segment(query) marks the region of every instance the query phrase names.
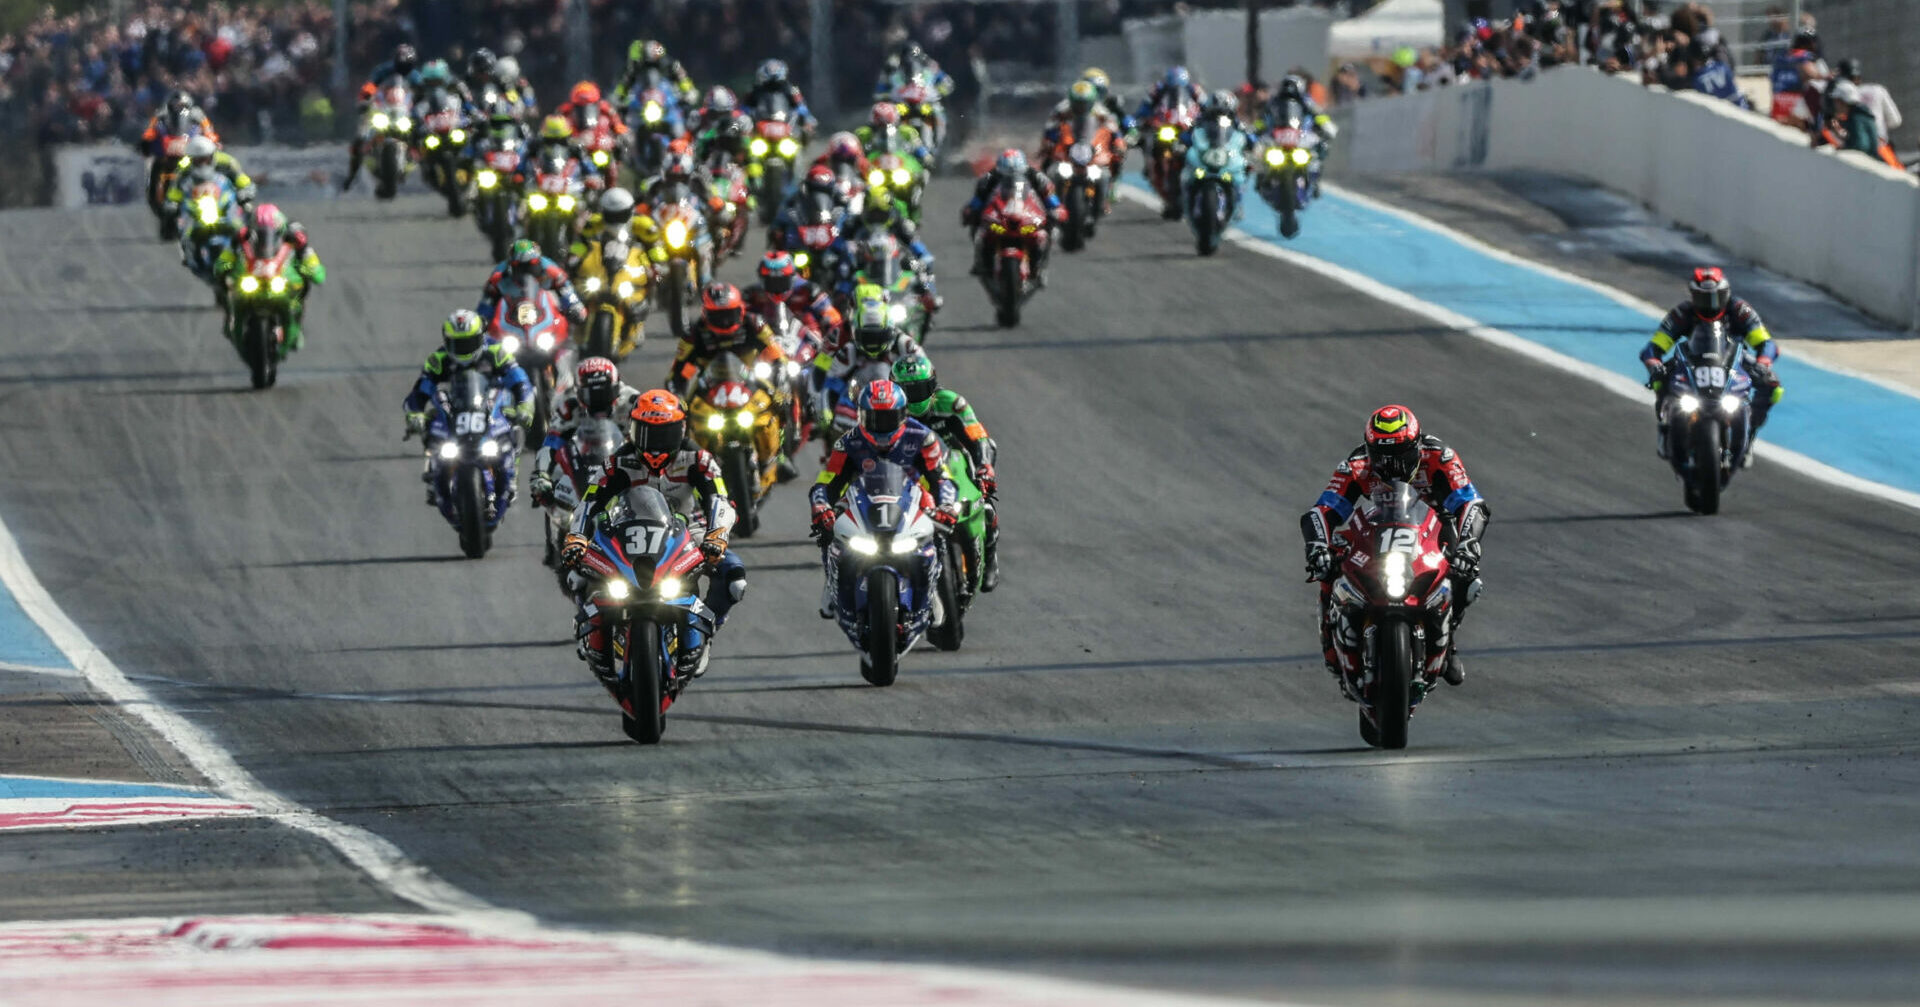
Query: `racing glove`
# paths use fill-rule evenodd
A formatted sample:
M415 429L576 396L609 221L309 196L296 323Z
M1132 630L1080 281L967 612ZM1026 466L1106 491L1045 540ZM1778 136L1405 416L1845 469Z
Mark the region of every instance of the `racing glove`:
M833 509L826 504L815 504L812 509L811 521L812 525L811 535L817 541L824 541L831 533L834 521Z
M951 530L957 522L959 515L957 506L951 505L945 505L935 510L931 515L932 520L947 530Z
M1464 580L1471 580L1477 577L1482 551L1480 542L1476 539L1469 539L1455 544L1449 551L1449 556L1453 574Z
M1643 363L1649 372L1649 376L1646 386L1651 389L1659 391L1664 383L1667 373L1667 366L1664 360L1657 358L1643 358Z
M510 422L522 427L530 426L533 420L535 404L531 401L516 403L506 408L503 412Z
M729 547L726 531L715 530L707 533L700 547L703 554L709 562L716 562L725 555Z
M408 412L405 417L406 425L406 436L411 437L423 434L427 425L427 414L423 412Z
M530 477L529 484L530 495L534 503L541 506L550 506L553 502L554 481L549 475L542 473L536 473Z
M995 468L990 464L983 463L978 466L978 483L981 490L986 496L991 497L997 493L997 480Z
M560 554L560 563L564 569L572 570L578 567L590 544L588 538L575 534L569 534L564 541Z
M1325 542L1312 542L1307 544L1305 561L1307 577L1310 582L1328 580L1334 572L1334 561L1331 548Z

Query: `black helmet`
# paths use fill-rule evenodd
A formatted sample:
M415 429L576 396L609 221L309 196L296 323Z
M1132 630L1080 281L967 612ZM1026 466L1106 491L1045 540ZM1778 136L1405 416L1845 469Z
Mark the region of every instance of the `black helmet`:
M577 399L590 416L605 417L610 416L617 401L620 383L617 367L611 360L600 357L590 357L581 362L576 371L575 392Z
M165 104L165 109L169 115L177 115L191 110L194 106L193 97L183 90L176 90L168 95Z
M392 61L396 69L403 74L409 73L418 66L418 58L416 50L411 44L401 43L394 48Z
M466 64L466 72L469 77L491 78L495 71L497 60L496 56L489 48L481 47L473 51L468 57Z
M1695 315L1704 320L1714 320L1723 316L1730 304L1732 288L1719 267L1702 267L1695 270L1689 286L1690 298Z
M1839 60L1837 67L1837 76L1858 83L1861 77L1860 61L1852 56Z
M1792 38L1791 47L1795 49L1807 50L1818 53L1820 46L1818 35L1814 28L1807 26L1801 28Z

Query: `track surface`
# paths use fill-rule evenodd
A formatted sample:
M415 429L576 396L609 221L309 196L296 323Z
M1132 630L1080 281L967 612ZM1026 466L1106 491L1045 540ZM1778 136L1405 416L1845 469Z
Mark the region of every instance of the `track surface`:
M893 689L867 688L838 629L813 614L820 579L798 484L777 491L763 536L742 545L752 584L709 674L673 712L664 746L637 750L567 644L569 610L538 563L537 520L517 507L483 563L458 561L453 532L421 503L418 456L399 442L399 401L448 308L470 303L486 270L476 233L423 200L301 208L335 277L313 303L310 343L270 394L251 394L208 301L136 212L0 214L0 279L11 337L0 352L0 507L55 598L128 673L167 680L159 695L207 725L265 782L329 815L378 831L458 886L547 918L802 951L936 958L1195 989L1366 1000L1398 990L1468 994L1908 999L1920 937L1920 763L1913 758L1920 515L1840 494L1775 469L1743 474L1718 519L1690 518L1652 449L1647 410L1237 248L1201 262L1181 229L1124 207L1085 255L1063 256L1021 330L1001 332L965 272L955 184L934 190L928 237L943 260L949 306L929 346L946 381L971 396L1003 446L1005 588L976 605L963 653L915 652ZM1404 757L1359 749L1354 712L1319 666L1295 520L1381 401L1404 401L1461 451L1493 507L1487 594L1462 631L1472 677L1423 707ZM640 382L663 373L667 342L659 333L627 369Z

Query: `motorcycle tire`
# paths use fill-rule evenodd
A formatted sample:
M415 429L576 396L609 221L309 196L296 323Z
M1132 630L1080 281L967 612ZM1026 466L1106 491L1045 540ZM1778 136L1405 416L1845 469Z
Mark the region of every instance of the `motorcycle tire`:
M585 353L586 357L602 357L610 360L614 359L614 337L615 319L611 312L597 311L591 322L586 342Z
M928 639L938 651L959 651L964 640L964 612L958 586L960 572L959 547L950 534L942 544L942 568L936 587L944 619L928 630Z
M1018 327L1021 319L1021 307L1022 285L1019 273L1019 261L1014 258L999 259L996 288L996 320L1002 328Z
M551 366L538 368L535 378L536 393L535 402L535 415L528 429L528 434L525 442L529 450L536 450L545 440L548 418L551 409L555 382Z
M1087 226L1088 209L1083 188L1077 184L1069 185L1066 197L1067 220L1064 227L1060 230L1061 249L1071 252L1079 251L1085 246L1084 230Z
M505 207L497 208L494 217L495 222L489 236L491 257L496 261L503 261L509 252L512 240L512 227L508 221Z
M632 713L623 716L623 732L637 744L650 745L658 744L664 734L665 722L663 682L665 657L662 648L662 636L659 626L650 621L640 620L629 624L627 628L628 637L627 700Z
M1299 183L1291 169L1282 172L1280 186L1281 196L1275 199L1280 215L1280 232L1283 237L1290 239L1296 237L1300 230L1300 226L1294 193L1298 191Z
M1720 424L1709 421L1695 422L1690 436L1691 466L1688 478L1688 506L1701 515L1717 515L1720 506L1721 482L1720 474L1722 453Z
M158 220L159 237L161 241L166 242L178 241L180 235L177 218L170 215L161 215Z
M726 483L729 497L736 513L733 535L740 538L750 538L759 528L760 520L757 508L757 491L760 481L754 472L750 454L744 446L726 451L722 476Z
M242 337L242 350L249 368L252 387L256 390L263 390L275 384L277 377L277 355L271 326L267 317L256 315L246 321Z
M389 140L381 143L375 173L375 197L380 200L392 200L396 195L401 173L401 150L396 142Z
M869 572L867 579L867 609L866 613L867 643L861 666L862 677L870 684L881 687L890 686L896 681L898 670L898 586L895 572L888 569L876 569Z
M1408 739L1408 724L1411 713L1411 686L1413 671L1412 627L1408 622L1396 620L1377 627L1376 647L1371 702L1377 737L1368 743L1385 750L1400 750L1406 747Z
M1221 198L1217 191L1218 183L1203 183L1201 189L1194 195L1193 217L1196 248L1197 253L1203 257L1215 254L1220 246L1222 228L1218 209Z
M669 263L668 277L663 294L663 305L668 315L670 329L677 339L685 339L687 332L687 322L684 316L686 307L687 269L685 262L677 259Z
M468 209L468 197L466 187L455 184L447 192L447 200L448 216L458 218L464 216Z
M761 191L757 207L757 216L761 227L771 226L780 205L784 200L788 169L783 161L771 160L763 168Z
M488 502L483 470L477 466L468 465L462 467L455 478L455 508L460 546L464 555L471 560L484 557L490 545L490 534L486 526L486 509Z

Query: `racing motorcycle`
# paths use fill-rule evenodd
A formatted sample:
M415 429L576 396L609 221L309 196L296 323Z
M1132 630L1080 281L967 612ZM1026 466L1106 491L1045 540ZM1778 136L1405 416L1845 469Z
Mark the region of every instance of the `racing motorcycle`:
M1263 199L1280 214L1280 234L1287 238L1294 238L1300 231L1299 212L1307 207L1310 198L1315 137L1312 130L1296 115L1272 130L1263 153L1265 169L1258 184L1258 190Z
M941 146L945 138L945 114L940 95L936 89L925 82L919 75L915 75L892 94L903 123L910 124L916 128L929 152L929 161L937 164Z
M988 272L980 280L995 305L997 323L1004 328L1019 325L1022 306L1038 289L1034 263L1039 260L1050 238L1046 225L1046 210L1021 176L1003 180L981 212L976 240L987 242Z
M963 449L949 444L944 468L956 488L959 515L952 531L943 536L942 564L952 571L957 604L962 615L969 609L979 592L983 570L984 547L987 533L987 498L974 477L971 456ZM938 627L932 635L933 643L942 650L957 649L964 636L962 621L955 620L950 634Z
M1061 247L1068 251L1079 251L1094 235L1100 218L1107 212L1110 198L1110 186L1117 167L1115 155L1117 137L1112 129L1090 116L1082 116L1062 127L1058 142L1049 153L1047 169L1052 172L1068 218L1060 232Z
M776 464L782 445L782 417L775 411L773 399L742 361L731 353L721 353L709 364L688 407L688 427L694 440L717 459L736 517L733 534L742 538L751 536L761 524L758 506L777 480ZM757 364L771 378L771 366L762 361Z
M541 152L528 181L525 201L524 228L527 236L549 255L563 255L571 245L584 207L585 187L578 162L555 149Z
M180 164L185 157L187 144L199 131L190 125L187 116L183 113L170 124L168 133L160 141L160 151L150 172L154 182L148 193L149 205L157 220L160 241L173 241L179 238L178 208L166 198L180 170Z
M807 193L796 215L796 221L781 241L770 243L791 253L797 270L803 276L823 287L831 277L828 268L832 249L839 239L847 218L844 212L832 198L822 193Z
M754 135L748 144L749 161L746 172L756 198L759 224L769 227L785 195L802 148L792 109L785 93L770 92L759 97L753 112Z
M791 459L801 443L811 438L817 395L812 378L819 372L813 365L822 349L824 339L818 331L795 314L784 298L771 298L771 305L759 315L766 322L787 359L784 370L777 370L767 362L755 362L754 377L772 388L776 398L783 394L792 405L790 414L784 418L782 451Z
M576 286L589 311L582 348L583 356L623 360L644 342L644 320L649 307L647 298L652 270L646 254L629 229L623 227L608 233L591 245L576 270Z
M513 184L523 152L521 142L509 139L496 143L490 142L484 145L478 159L479 169L474 173L475 183L474 209L476 224L488 240L491 258L495 261L504 260L517 233L519 198Z
M504 397L478 369L463 369L435 389L436 412L423 438L439 512L456 531L463 554L472 559L482 558L491 546L492 535L505 511L504 503L496 509L501 490L512 484L513 458L518 448L518 434L506 417Z
M903 267L906 254L892 232L882 232L871 236L860 243L858 276L861 281L879 288L888 304L888 319L890 324L906 329L921 343L926 340L932 317L921 294L916 288L919 282L917 274Z
M411 90L399 76L391 78L375 92L368 106L366 118L361 127L362 150L371 156L376 199L393 200L400 183L412 166L411 145L413 130Z
M446 198L449 216L458 217L466 213L469 195L469 178L464 156L468 135L466 118L459 99L445 88L436 87L415 107L422 169L425 181Z
M213 176L193 183L178 206L176 228L187 251L186 265L193 274L214 288L216 305L226 307L228 289L214 277L214 268L222 253L230 247L234 236L242 226L235 190L223 176Z
M588 489L605 474L615 451L625 442L620 425L612 418L593 417L580 422L564 447L555 450L552 497L544 508L545 540L543 563L556 570L562 592L570 595L567 572L559 568L558 557L569 530L573 511Z
M1151 111L1144 133L1151 138L1145 153L1147 163L1147 177L1162 202L1162 217L1169 220L1178 219L1183 211L1181 166L1186 162L1186 152L1183 138L1199 116L1200 108L1186 97L1176 96L1164 100Z
M653 485L631 487L609 506L593 530L592 545L583 556L579 576L587 581L586 600L603 620L613 674L601 682L623 710L623 732L638 744L658 744L665 730L665 714L693 678L693 669L680 667L684 645L711 634L714 620L698 594L706 563L700 548L705 526L674 512L664 495Z
M602 115L598 105L584 105L574 109L575 138L604 179L606 187L619 186L620 157L619 152L620 140L614 129L613 120Z
M1754 441L1752 406L1754 382L1746 370L1751 365L1724 320L1699 323L1670 363L1666 379L1672 384L1664 406L1667 429L1666 458L1683 487L1684 501L1690 510L1707 515L1718 513L1721 495L1737 471L1746 466Z
M273 386L277 380L277 368L290 351L285 339L305 283L294 266L295 249L272 231L254 231L252 239L240 246L242 270L230 281L227 306L233 317L234 347L249 368L252 387L257 390Z
M659 175L671 145L683 135L684 129L678 128L671 114L674 106L669 90L655 86L639 91L632 100L632 113L629 125L631 140L630 151L637 177L643 179Z
M697 200L682 182L669 182L649 215L659 237L652 250L654 265L654 289L676 339L684 338L698 303L698 289L713 267L712 239L709 234L705 215Z
M1341 560L1332 585L1329 609L1342 693L1360 706L1359 727L1363 740L1377 748L1396 750L1407 747L1409 717L1436 684L1447 655L1444 649L1430 650L1425 627L1429 615L1438 620L1449 619L1455 601L1448 575L1451 568L1441 516L1426 505L1412 485L1403 482L1389 482L1353 516L1334 543ZM1478 580L1467 590L1477 594Z
M861 656L861 677L875 686L889 686L897 679L899 659L924 638L932 638L937 648L957 649L964 635L955 571L942 561L944 532L932 518L936 505L914 477L897 464L883 460L852 478L835 521L826 565L838 623Z
M499 344L514 356L536 389L535 411L529 435L535 444L543 440L558 373L571 373L571 349L569 345L569 323L557 295L541 286L531 277L515 276L512 285L498 301L489 320L488 340Z
M1187 203L1186 212L1198 254L1208 256L1217 252L1228 228L1239 212L1240 187L1245 183L1248 153L1246 137L1225 116L1217 116L1202 123L1193 130L1187 153L1185 185Z
M746 172L737 162L726 156L716 156L708 165L709 189L720 201L718 205L710 207L709 228L714 239L716 264L739 254L744 246L754 205L754 198L750 189Z
M918 225L921 219L921 209L925 186L925 168L909 154L886 151L870 155L869 161L872 166L867 178L869 191L886 190L905 207L907 217Z

